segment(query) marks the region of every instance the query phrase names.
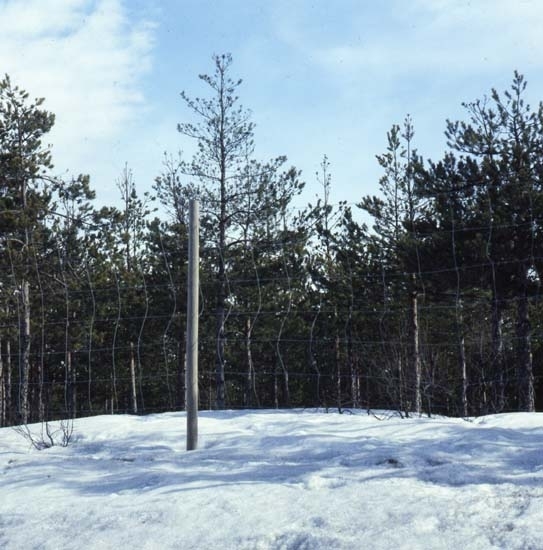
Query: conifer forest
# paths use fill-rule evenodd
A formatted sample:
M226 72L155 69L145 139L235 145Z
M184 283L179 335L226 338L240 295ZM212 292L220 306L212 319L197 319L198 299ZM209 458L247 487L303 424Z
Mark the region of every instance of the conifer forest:
M56 118L43 99L34 99L6 75L0 85L0 426L109 413L146 413L184 409L188 203L196 197L200 204L200 295L199 376L201 409L316 407L340 409L394 409L403 415L440 414L463 417L505 411L534 411L543 408L543 316L540 291L543 272L543 104L531 108L525 100L526 78L515 72L508 90L481 90L481 99L463 105L463 120L436 121L435 133L447 137L447 153L432 160L416 149L416 125L408 116L387 133L387 148L377 158L382 175L377 196L364 195L365 181L350 182L360 190L360 202L353 205L334 201L333 168L324 156L318 175L320 198L302 209L292 207L307 179L284 156L261 160L254 155L254 122L238 96L243 90L230 55L218 55L201 78L205 93L201 99L181 93L178 132L196 144L193 158L175 154L165 156L150 193L140 194L129 165L117 178L119 205L97 207L91 179L85 174L61 179L53 175L54 151L46 143Z

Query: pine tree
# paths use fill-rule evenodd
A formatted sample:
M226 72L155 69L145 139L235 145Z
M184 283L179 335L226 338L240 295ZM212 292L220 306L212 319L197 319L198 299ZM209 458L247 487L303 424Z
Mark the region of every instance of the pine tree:
M234 298L228 279L237 268L240 248L262 238L263 227L270 227L275 219L273 231L277 233L277 222L293 196L300 192L303 185L298 181L299 174L295 169L284 170L285 156L263 164L253 160L253 136L254 126L249 112L240 105L237 94L242 81L230 77L232 58L229 54L213 56L214 70L213 75L200 75L200 79L210 90L209 98L190 98L184 91L181 95L195 122L180 123L177 128L182 135L196 141L197 151L191 161L166 159L165 172L155 180L155 188L158 197L168 210L172 220L181 225L186 224L188 198L197 197L201 203L202 254L202 272L201 285L213 285L215 295L214 314L214 329L209 328L208 333L214 333L215 408L225 408L227 398L225 370L228 351L226 345L228 311ZM246 325L244 330L249 333L246 345L250 346L250 325ZM203 296L204 306L207 311L207 296ZM208 319L203 319L203 333ZM262 229L252 229L253 223ZM200 359L206 363L206 353ZM250 351L246 358L250 363Z
M30 100L27 92L12 84L7 74L0 82L0 226L3 238L2 261L12 274L11 281L6 281L7 288L14 286L17 302L14 306L18 312L19 326L18 336L19 344L19 396L18 411L20 422L25 423L30 420L31 408L29 387L31 374L31 282L33 257L46 230L43 222L51 196L45 186L52 163L49 148L42 144L42 138L53 128L54 116L42 108L43 99ZM5 303L4 308L14 307ZM42 402L38 409L43 410Z
M541 252L539 234L541 230L539 221L543 210L543 163L541 156L543 141L543 103L534 112L524 100L526 81L522 75L515 72L511 88L502 95L492 89L491 97L464 104L470 118L469 122L448 122L446 135L452 148L466 156L466 162L476 163L477 169L467 188L474 195L477 211L471 218L486 230L486 244L484 253L488 269L484 272L486 285L492 291L493 313L493 360L498 367L502 364L503 345L501 331L503 306L508 298L514 298L517 304L516 323L516 350L518 369L518 407L522 410L535 411L534 383L529 303L531 294L535 291L533 275L541 272L539 259Z
M420 240L417 234L423 214L422 204L415 192L413 174L415 164L420 161L412 147L414 133L412 121L408 115L404 122L403 130L395 124L387 134L387 151L376 158L385 172L380 181L381 197L364 197L358 206L373 216L377 247L381 251L383 274L396 274L395 281L402 272L408 277L400 286L385 288L385 292L401 292L405 297L406 307L409 313L405 330L408 334L407 353L406 361L410 368L405 370L403 354L398 350L396 357L399 386L399 406L407 412L412 411L420 414L422 407L422 363L420 347L419 314L418 304L421 285L420 275L421 271Z

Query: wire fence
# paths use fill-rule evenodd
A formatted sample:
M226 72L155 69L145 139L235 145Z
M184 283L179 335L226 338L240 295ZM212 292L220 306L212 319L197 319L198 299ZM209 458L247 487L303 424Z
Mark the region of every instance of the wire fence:
M361 255L336 246L326 252L308 236L296 238L285 234L281 239L251 242L236 240L222 250L212 242L203 241L201 263L200 360L199 381L202 408L215 408L223 371L225 404L229 408L279 407L390 408L405 414L421 413L463 416L524 409L527 386L532 388L536 406L542 406L543 323L538 267L543 257L531 253L515 259L460 257L453 247L437 261L429 262L421 244L413 270L384 261L378 254ZM0 425L6 425L106 413L148 413L185 408L186 239L165 227L131 249L121 241L107 252L91 240L34 237L25 244L5 239L0 250ZM512 277L521 269L529 269L528 287L498 282L496 272ZM490 226L468 229L482 235L498 229ZM218 265L223 262L224 280L217 280Z

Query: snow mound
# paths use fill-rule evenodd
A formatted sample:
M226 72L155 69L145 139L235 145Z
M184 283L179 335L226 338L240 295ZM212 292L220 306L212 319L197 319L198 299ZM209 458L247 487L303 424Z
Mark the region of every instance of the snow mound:
M185 452L185 417L181 412L149 416L105 416L76 420L73 444L66 448L58 447L37 451L11 429L0 429L0 547L10 550L31 549L210 549L298 550L371 548L376 549L543 549L543 415L520 413L488 416L470 421L441 418L401 419L390 415L383 419L361 413L343 414L307 411L202 412L200 419L200 450Z

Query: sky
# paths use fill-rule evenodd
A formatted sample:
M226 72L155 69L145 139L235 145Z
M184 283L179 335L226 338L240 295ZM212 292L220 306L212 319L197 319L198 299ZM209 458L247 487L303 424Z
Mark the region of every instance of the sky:
M177 124L192 119L179 94L183 89L191 98L209 93L197 75L213 72L212 55L229 52L233 55L232 77L244 79L239 91L241 104L251 111L255 128L256 158L262 161L284 154L301 172L307 188L293 205L300 208L323 191L316 175L324 154L329 158L332 181L331 201L356 203L365 195L376 194L382 172L374 156L385 151L387 130L410 114L415 126L415 146L423 157L437 159L445 152L445 119L466 119L461 103L488 95L493 87L500 91L509 87L515 69L524 74L528 82L527 98L534 106L543 98L543 3L537 0L386 0L379 2L364 0L85 0L0 0L0 74L8 73L14 83L27 90L31 97L45 97L45 107L56 114L56 124L46 141L51 144L56 176L68 177L82 173L89 174L100 204L114 204L120 199L116 184L126 163L132 171L139 193L151 190L154 179L163 171L164 154L191 156L195 145L176 131Z

